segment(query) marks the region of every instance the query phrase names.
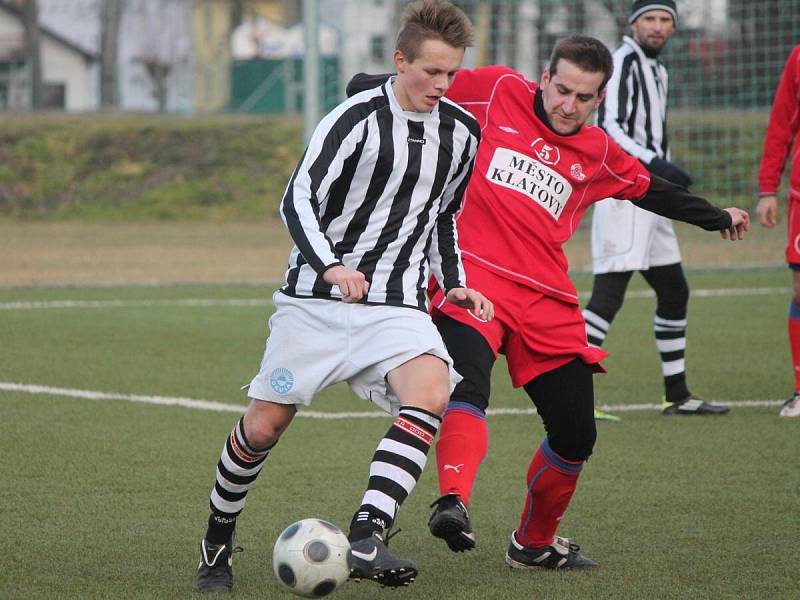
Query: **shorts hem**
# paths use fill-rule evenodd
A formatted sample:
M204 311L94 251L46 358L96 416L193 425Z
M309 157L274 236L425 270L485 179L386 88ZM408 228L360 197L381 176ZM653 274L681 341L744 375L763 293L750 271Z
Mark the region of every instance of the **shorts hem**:
M519 388L529 383L539 376L568 364L574 360L579 359L592 368L593 373L606 373L601 361L608 357L608 354L598 348L596 352L588 352L584 354L579 353L561 356L553 359L545 363L540 363L516 373L511 374L513 388Z

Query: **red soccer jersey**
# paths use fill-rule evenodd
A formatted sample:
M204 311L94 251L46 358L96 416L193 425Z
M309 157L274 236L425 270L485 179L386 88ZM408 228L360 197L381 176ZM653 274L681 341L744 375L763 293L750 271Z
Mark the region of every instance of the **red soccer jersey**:
M790 184L790 199L800 199L800 148L797 142L798 134L800 134L800 46L796 46L787 60L775 97L765 138L764 147L759 174L759 185L761 194L775 194L778 189L781 177L789 150L794 146Z
M639 161L624 152L600 128L585 125L576 134L565 136L555 133L534 113L534 98L538 85L508 67L493 66L459 71L446 96L473 113L481 125L482 135L474 168L457 222L459 242L464 260L473 262L500 275L537 289L543 293L578 305L577 291L568 276L568 263L562 246L572 235L589 205L604 198L641 199L651 184L649 174Z

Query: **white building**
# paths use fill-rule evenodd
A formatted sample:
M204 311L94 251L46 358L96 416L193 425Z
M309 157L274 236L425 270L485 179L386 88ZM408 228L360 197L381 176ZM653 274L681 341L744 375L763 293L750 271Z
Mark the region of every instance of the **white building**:
M98 105L98 69L97 56L46 27L40 27L40 49L45 108L74 112L95 110ZM25 30L22 13L15 7L0 3L0 110L29 110L31 101L30 70L26 55Z

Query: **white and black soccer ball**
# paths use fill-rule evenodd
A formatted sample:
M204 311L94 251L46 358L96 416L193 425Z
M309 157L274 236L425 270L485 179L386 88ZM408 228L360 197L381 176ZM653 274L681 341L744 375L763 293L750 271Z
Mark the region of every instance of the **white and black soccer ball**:
M327 521L315 518L307 518L289 525L280 535L276 541L273 552L273 569L278 580L292 592L300 596L313 598L326 596L334 591L348 579L351 565L350 544L345 534L335 525Z

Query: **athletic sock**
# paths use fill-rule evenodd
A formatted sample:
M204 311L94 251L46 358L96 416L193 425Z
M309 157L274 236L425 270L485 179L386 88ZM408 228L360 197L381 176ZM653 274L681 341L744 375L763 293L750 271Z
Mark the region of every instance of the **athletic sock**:
M527 473L528 493L516 535L517 540L520 544L537 548L548 546L554 541L556 531L576 488L579 475L583 467L583 461L568 461L559 456L551 448L546 437L531 460Z
M665 389L665 397L667 402L681 402L690 396L686 381L685 364L686 334L687 318L669 319L656 314L654 322L654 331L657 348L660 354L662 371Z
M373 531L381 531L391 526L400 507L415 486L426 464L428 452L441 423L440 417L422 409L409 406L403 406L385 436L380 442L372 458L368 485L360 507L353 517L348 538L352 541L369 537Z
M206 540L213 544L223 544L228 542L235 527L236 518L244 508L247 493L252 486L263 466L271 447L264 449L254 449L244 435L243 416L233 428L223 448L216 472L216 481L211 493L210 504L212 513L209 519Z
M466 505L470 504L471 495L478 470L487 453L488 445L488 431L484 411L470 403L458 401L451 401L444 415L438 441L436 445L436 455L440 495L458 494Z
M793 301L790 304L788 322L788 329L791 353L793 367L795 379L795 391L800 391L800 306Z
M610 327L610 322L591 310L585 308L582 313L586 323L586 329L588 344L598 347L602 346Z

